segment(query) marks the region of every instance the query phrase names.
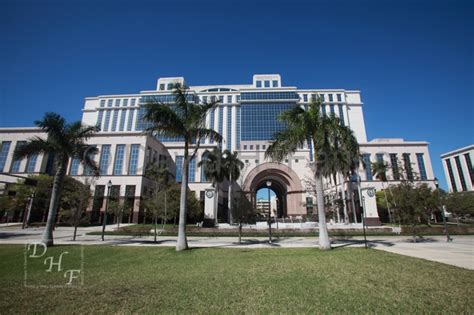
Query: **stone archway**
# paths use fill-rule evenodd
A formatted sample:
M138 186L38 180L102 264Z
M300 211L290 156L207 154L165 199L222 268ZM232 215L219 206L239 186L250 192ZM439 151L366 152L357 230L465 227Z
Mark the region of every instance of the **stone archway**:
M279 216L296 216L306 214L306 209L304 205L304 199L306 191L302 187L301 181L297 174L290 168L286 165L281 163L268 162L257 166L246 175L242 188L248 199L255 205L256 201L256 192L261 188L266 187L266 182L269 181L272 183L272 190L276 193L280 203Z

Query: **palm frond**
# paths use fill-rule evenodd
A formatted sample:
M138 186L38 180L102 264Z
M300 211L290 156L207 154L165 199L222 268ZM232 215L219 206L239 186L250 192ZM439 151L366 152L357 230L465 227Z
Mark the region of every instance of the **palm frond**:
M21 159L34 154L49 153L53 153L60 149L53 144L43 139L38 137L34 137L27 142L23 145L16 147L14 154L14 159Z

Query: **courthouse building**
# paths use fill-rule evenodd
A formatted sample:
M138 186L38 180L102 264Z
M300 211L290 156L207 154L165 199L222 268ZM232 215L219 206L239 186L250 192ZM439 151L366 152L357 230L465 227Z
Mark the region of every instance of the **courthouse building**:
M362 101L360 91L340 89L301 89L283 84L279 74L254 75L251 83L243 84L198 86L188 84L183 77L159 78L155 89L128 94L110 95L100 95L86 98L82 112L82 123L89 125L98 125L101 131L90 141L100 149L96 159L102 170L102 176L95 187L95 197L103 193L103 185L110 179L119 186L121 194L125 197L128 187L133 186L137 214L132 218L135 223L138 218L140 209L139 202L147 181L142 172L147 163L168 157L179 182L182 175L183 143L180 139L162 137L156 140L141 134L148 124L142 120L145 102L154 101L173 103L172 86L177 83L189 86L188 100L198 103L219 100L219 105L206 116L206 125L223 135L222 148L238 152L245 166L237 183L240 188L255 205L257 191L271 183L271 189L275 192L278 206L277 217L303 216L314 210L315 198L311 185L314 151L310 142L302 146L293 154L280 163L266 160L264 154L275 133L284 127L277 119L280 113L295 106L307 107L312 97L320 97L323 101L322 113L326 115L333 114L340 118L341 122L352 129L359 143L364 162L368 167L359 169L362 197L368 224L375 225L379 223L373 190L383 189L386 185L398 183L401 177L406 175L418 182L424 182L434 187L434 178L427 141L406 141L401 138L368 140L364 118L364 105ZM47 157L32 163L33 158L18 162L12 160L12 154L16 145L38 132L34 129L16 128L5 128L0 130L0 171L18 174L47 171L48 164ZM213 208L215 194L202 169L198 165L206 148L210 150L219 144L206 140L189 167L189 187L201 201L205 201L205 217L212 219L218 214L220 221L225 221L227 202L226 186L222 184L219 203L219 211ZM357 213L360 221L361 212L358 206L358 198L352 182L339 178L335 184L332 180L326 180L325 187L327 194L344 190L350 213ZM384 161L390 165L387 184L380 182L372 174L369 162ZM69 174L78 177L86 175L76 160L70 163ZM401 170L409 174L400 174Z

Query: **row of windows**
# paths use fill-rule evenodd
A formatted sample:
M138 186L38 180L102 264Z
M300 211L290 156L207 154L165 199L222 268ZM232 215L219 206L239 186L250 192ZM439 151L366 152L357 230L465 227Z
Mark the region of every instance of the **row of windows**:
M241 100L294 100L298 100L299 98L298 94L295 92L245 92L241 93Z
M414 179L414 175L411 161L410 157L410 153L403 153L402 156L404 167L407 177L407 179L412 180ZM394 180L400 180L400 173L398 163L398 157L396 153L389 154L390 164ZM423 153L416 153L417 165L418 163L419 179L422 180L427 180L427 176ZM373 178L370 154L363 154L362 156L364 169L367 180L373 180ZM384 162L384 153L376 153L376 162Z
M275 87L273 88L279 87L278 80L257 80L256 83L256 87L258 88L262 88L262 87L266 88Z
M123 106L121 107L134 106L136 105L136 98L134 98L130 99L130 105L129 103L129 99L127 98L123 99L101 99L100 102L100 107L102 108L107 106L108 107L114 107L112 106L118 107Z
M116 145L114 161L112 173L114 175L125 175L124 169L125 153L125 143ZM106 144L101 146L99 162L99 171L100 175L108 175L108 168L110 164L111 156L111 145ZM137 171L139 155L140 144L131 144L129 154L129 161L128 172L125 174L132 175L136 175ZM75 176L79 175L79 166L80 162L78 158L73 158L71 162L70 171L69 170L70 175ZM92 174L91 170L86 167L84 169L84 175L90 175ZM93 155L90 159L94 160Z
M315 98L316 98L316 94L312 93L313 94L300 94L299 99L303 101L304 102L308 102ZM333 94L327 94L328 98L327 101L331 102L335 101L334 100ZM342 102L342 94L336 94L336 98L337 102ZM320 99L324 102L326 99L325 94L318 94Z
M142 96L140 99L140 103L143 104L152 102L155 103L175 103L177 97L173 94L168 94L166 95L150 95ZM194 102L196 99L195 95L191 94L188 94L185 99L189 102Z
M243 150L252 150L254 149L254 145L243 145ZM262 150L266 150L266 145L261 145L261 146L257 144L256 146L255 144L255 150L259 151L261 147Z
M468 189L465 173L464 174L460 155L454 157L454 162L455 162L458 175L461 186L462 191L467 191ZM451 163L451 159L447 158L445 161L448 170L448 174L452 189L453 193L459 191L455 178L453 167ZM474 173L471 158L469 153L465 153L463 156L468 170L467 174L469 175L470 179L471 185L474 186Z
M132 131L135 114L138 111L135 109L124 109L120 110L99 110L98 113L96 125L98 127L103 131L108 132L109 130L113 132L118 131ZM110 125L111 119L112 115L112 122ZM104 112L105 114L105 120L104 117Z
M22 159L13 159L10 168L10 172L14 173L25 172L30 173L34 173L35 171L38 155L39 154L33 154L27 157L26 165L24 170L20 170ZM11 147L11 141L5 141L1 143L0 152L0 172L4 172L5 167L7 158ZM17 141L15 150L27 142L25 141Z

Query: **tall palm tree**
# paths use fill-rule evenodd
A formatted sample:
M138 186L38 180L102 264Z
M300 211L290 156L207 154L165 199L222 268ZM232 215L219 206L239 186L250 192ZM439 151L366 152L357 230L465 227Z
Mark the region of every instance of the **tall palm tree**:
M359 155L359 148L358 143L351 129L341 124L341 120L333 115L329 116L331 117L324 118L322 122L325 127L323 129L325 134L319 150L320 160L320 166L323 176L328 177L332 177L334 181L336 189L336 195L338 195L337 182L339 181L341 185L341 191L343 203L344 215L344 221L347 223L349 219L347 209L344 185L344 180L357 166L357 158Z
M388 168L388 163L387 163L383 161L377 161L372 163L372 171L376 179L380 180L382 183L382 188L387 181L387 175L386 175ZM391 211L390 206L388 202L387 195L385 189L383 189L384 193L385 201L388 208L388 210L387 208L389 218L389 222L392 223Z
M228 150L226 150L223 155L225 157L224 161L226 173L226 176L229 181L228 200L229 222L231 225L233 222L232 208L233 202L232 203L233 196L233 186L235 181L240 177L241 171L244 167L244 163L238 158L238 154L235 150L233 153Z
M157 136L178 137L183 139L184 145L184 153L182 171L181 193L180 198L180 208L178 234L178 239L176 247L177 251L188 249L186 234L187 201L188 185L188 175L189 163L195 156L203 140L210 139L220 143L222 139L221 135L215 131L206 127L206 116L209 111L217 106L218 100L210 103L198 104L192 101L188 94L188 88L177 83L173 88L173 92L175 99L174 103L168 104L153 100L145 105L145 113L143 117L144 121L149 123L149 127L144 130L148 133Z
M86 167L92 171L94 175L98 175L98 169L95 163L91 158L97 149L86 144L85 141L91 137L97 131L97 127L85 126L79 121L71 123L66 123L65 119L56 113L46 113L42 120L34 121L35 125L42 129L47 135L46 139L35 137L31 139L24 145L17 148L15 152L15 158L21 159L34 154L47 154L55 156L56 169L53 181L52 193L49 206L47 222L42 239L43 243L47 246L53 246L53 227L61 196L63 184L69 159L74 158L78 158L83 164Z
M280 161L284 159L287 155L294 152L307 141L311 141L314 149L314 173L319 223L319 248L323 250L327 250L331 248L327 230L325 209L324 204L323 181L322 165L327 156L326 149L332 147L329 145L332 133L332 124L329 123L329 118L321 114L321 99L317 98L312 98L311 102L306 110L298 106L284 112L279 116L279 120L286 124L286 128L274 135L274 139L267 149L265 156L273 160Z
M211 180L212 184L216 191L214 199L214 218L216 225L218 221L217 217L218 213L219 184L224 181L227 176L227 172L225 162L225 158L223 153L220 148L215 147L212 151L206 150L203 154L203 159L197 165L204 168L204 174L207 179Z

